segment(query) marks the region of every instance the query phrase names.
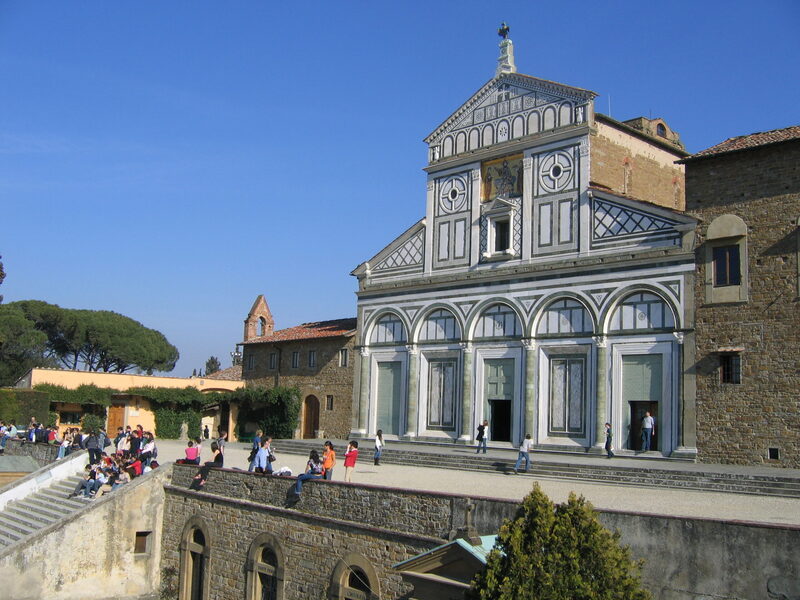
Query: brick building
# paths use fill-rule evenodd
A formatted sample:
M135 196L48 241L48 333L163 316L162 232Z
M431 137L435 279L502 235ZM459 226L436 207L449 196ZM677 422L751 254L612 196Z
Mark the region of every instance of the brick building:
M746 464L763 463L800 468L800 290L798 280L800 244L800 125L788 128L732 138L681 161L686 167L687 212L698 219L696 252L698 269L695 286L697 419L698 425L698 457L700 461Z
M694 389L689 367L694 364L691 329L694 281L693 220L682 212L685 206L683 165L675 162L687 155L677 134L661 119L636 118L623 122L595 113L595 92L517 73L511 40L502 39L497 73L426 138L429 155L425 217L352 272L358 279L359 363L356 367L353 436L373 436L379 428L391 439L474 442L477 425L488 419L490 444L513 447L530 432L538 449L601 452L605 421L612 424L614 449L628 454L642 450L641 422L647 410L656 417L658 434L650 449L666 456L693 458L695 451Z
M323 437L343 439L349 435L352 417L353 362L352 355L354 346L356 323L355 318L306 323L286 329L274 330L274 322L271 312L263 295L259 295L246 319L242 355L242 376L247 386L286 387L299 387L303 406L295 437L310 438ZM248 424L240 419L240 428L248 434Z

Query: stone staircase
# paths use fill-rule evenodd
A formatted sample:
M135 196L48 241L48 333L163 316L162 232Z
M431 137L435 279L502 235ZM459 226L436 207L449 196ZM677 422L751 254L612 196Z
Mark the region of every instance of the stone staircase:
M21 499L9 503L4 510L0 511L0 552L24 538L76 512L87 505L87 501L80 498L69 498L80 480L80 470L74 476L56 481L48 487L40 489Z
M684 469L664 467L653 468L643 460L641 466L621 466L598 455L595 463L538 460L535 452L531 457L531 467L524 476L538 478L552 478L604 484L679 489L800 498L800 478L781 475L777 468L775 475L752 474L716 471L712 469ZM423 451L395 448L390 445L381 458L381 463L478 472L512 472L517 456L517 451L509 452L508 458L473 454L475 452L454 452L450 446L437 452L434 448ZM274 440L277 453L298 454L307 455L311 448L321 450L322 440ZM369 440L364 440L359 449L359 462L366 461L372 462L374 452Z

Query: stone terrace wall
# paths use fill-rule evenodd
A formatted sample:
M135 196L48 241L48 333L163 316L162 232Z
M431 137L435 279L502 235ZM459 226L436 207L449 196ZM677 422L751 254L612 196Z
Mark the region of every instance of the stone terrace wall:
M5 453L9 455L22 456L29 456L35 459L40 466L45 466L55 461L57 457L59 448L58 445L53 445L41 443L35 443L19 440L9 439L6 446Z
M175 465L171 487L167 485L162 567L178 568L180 537L189 518L199 516L211 532L210 560L212 596L220 600L244 598L246 556L251 542L263 531L275 537L284 556L286 600L327 597L334 567L343 556L353 553L363 555L376 569L383 600L403 598L408 591L391 565L443 543L453 529L463 526L466 503L473 502L477 530L482 534L496 533L504 519L514 515L519 504L511 501L321 481L306 483L301 500L292 508L285 508L287 491L294 485L294 478L266 477L233 470L213 470L202 494L187 489L197 468ZM755 600L767 597L767 582L774 577L800 578L800 558L795 550L800 544L800 528L604 511L598 515L607 527L620 530L623 543L629 545L635 558L645 558L643 581L656 597L670 600L746 598Z
M696 327L697 436L698 457L701 461L800 467L800 298L798 294L798 233L797 220L800 215L800 141L689 162L687 166L687 212L700 220L697 230ZM709 223L722 214L738 215L747 225L749 300L743 303L705 304L704 242ZM725 347L742 347L742 384L720 383L718 349ZM780 448L781 461L767 461L768 447Z

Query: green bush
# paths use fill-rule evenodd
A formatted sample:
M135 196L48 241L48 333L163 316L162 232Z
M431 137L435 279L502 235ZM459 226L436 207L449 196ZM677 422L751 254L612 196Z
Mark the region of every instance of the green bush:
M49 400L46 394L40 392L23 389L8 388L0 390L0 419L9 422L13 422L17 425L27 425L32 415L38 422L47 423L49 415Z
M651 594L642 588L639 576L640 563L631 559L629 549L619 544L620 532L610 533L599 521L591 505L586 500L571 493L566 503L557 505L550 501L536 483L533 490L524 500L514 519L505 521L498 534L495 547L489 554L485 568L474 578L469 598L484 600L601 600L605 599L648 600Z
M168 405L157 405L154 410L156 425L156 429L155 433L158 438L167 439L176 439L180 437L182 423L187 423L189 435L196 435L200 429L201 417L200 411L195 409L190 408L176 409Z
M92 413L85 413L82 419L82 427L84 431L97 431L101 428L105 428L106 419L102 416Z

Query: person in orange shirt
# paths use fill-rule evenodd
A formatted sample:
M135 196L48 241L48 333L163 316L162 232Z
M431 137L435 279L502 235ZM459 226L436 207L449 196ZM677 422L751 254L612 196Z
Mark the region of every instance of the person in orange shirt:
M323 458L324 478L327 480L332 480L333 468L336 464L336 455L331 441L326 441L324 445L323 455L322 460Z

